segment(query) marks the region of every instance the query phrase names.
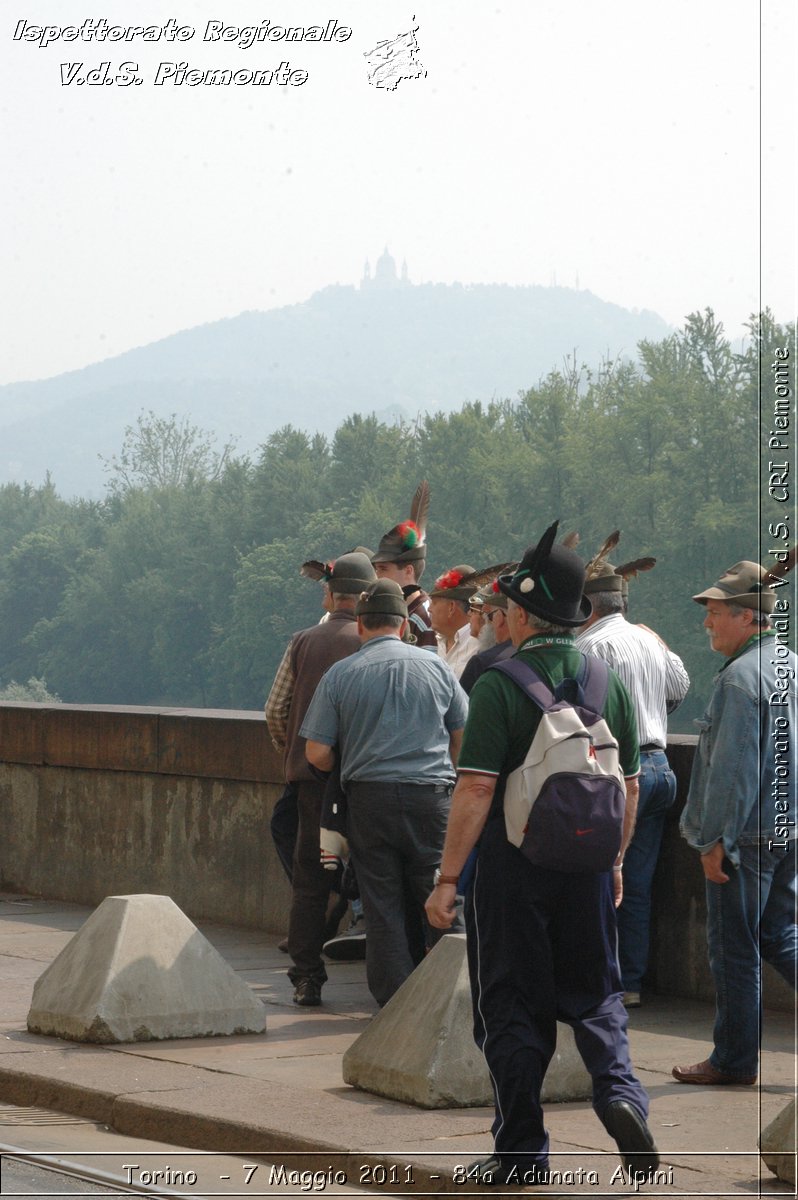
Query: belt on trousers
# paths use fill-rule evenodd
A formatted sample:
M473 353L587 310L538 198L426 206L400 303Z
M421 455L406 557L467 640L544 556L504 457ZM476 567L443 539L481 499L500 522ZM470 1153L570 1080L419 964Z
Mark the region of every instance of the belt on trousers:
M450 792L454 788L454 783L440 785L421 783L406 783L402 781L390 781L348 780L345 787L360 786L374 790L384 789L393 789L397 787L408 788L414 788L442 795Z
M654 743L649 743L640 746L640 753L647 753L662 752L666 748Z

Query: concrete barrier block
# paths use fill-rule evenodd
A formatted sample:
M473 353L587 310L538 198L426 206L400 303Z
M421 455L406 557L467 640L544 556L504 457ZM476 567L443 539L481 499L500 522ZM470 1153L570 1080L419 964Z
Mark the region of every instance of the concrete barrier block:
M769 1170L781 1180L794 1186L796 1182L796 1100L794 1097L771 1123L765 1129L760 1136L759 1145L762 1158Z
M444 936L362 1034L343 1055L343 1082L388 1098L428 1108L452 1108L493 1105L494 1097L485 1060L473 1041L471 996L464 934L451 934ZM558 1047L543 1084L542 1098L550 1102L588 1098L592 1093L591 1080L577 1051L570 1027L558 1025Z
M263 1032L266 1023L264 1006L172 900L162 895L108 896L36 982L28 1018L29 1031L81 1042L111 1043Z

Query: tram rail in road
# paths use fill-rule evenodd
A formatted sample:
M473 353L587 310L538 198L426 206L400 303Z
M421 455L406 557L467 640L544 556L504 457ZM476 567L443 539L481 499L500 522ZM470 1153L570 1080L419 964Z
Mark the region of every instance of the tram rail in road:
M0 1196L7 1197L33 1194L6 1189L5 1163L9 1161L35 1167L55 1176L53 1192L37 1193L41 1195L92 1195L97 1194L118 1195L122 1194L157 1199L168 1197L173 1200L200 1200L196 1192L180 1192L169 1188L131 1186L125 1180L130 1176L128 1171L109 1171L74 1160L55 1152L34 1152L0 1142ZM95 1185L98 1190L91 1193L57 1190L57 1179L64 1176L71 1180L77 1180Z
M360 1176L318 1154L316 1165L309 1165L309 1153L253 1156L198 1151L123 1135L89 1119L38 1108L0 1103L0 1125L5 1133L0 1143L0 1196L137 1196L160 1200L210 1200L216 1198L299 1197L323 1193L334 1200L350 1197L407 1195L400 1179L373 1178L378 1188L358 1186Z

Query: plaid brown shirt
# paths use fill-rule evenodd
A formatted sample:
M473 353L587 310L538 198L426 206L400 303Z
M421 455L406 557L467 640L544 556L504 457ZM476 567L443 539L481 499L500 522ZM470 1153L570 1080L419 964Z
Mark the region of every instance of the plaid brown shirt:
M287 738L288 716L294 691L295 679L291 658L291 642L288 646L279 665L268 697L264 709L269 732L275 747L281 751L285 750Z

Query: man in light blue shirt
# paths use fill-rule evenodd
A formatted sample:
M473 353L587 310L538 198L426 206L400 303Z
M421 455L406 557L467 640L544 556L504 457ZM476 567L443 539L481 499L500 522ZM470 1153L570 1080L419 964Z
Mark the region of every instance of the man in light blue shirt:
M368 932L366 957L368 986L379 1004L385 1004L420 961L424 946L414 934L423 919L423 907L441 857L460 742L467 713L467 699L450 668L439 658L401 641L407 625L407 610L400 586L383 578L363 593L355 609L362 646L349 663L337 662L322 679L301 727L309 762L321 770L331 770L339 747L342 784L347 795L349 844L364 907Z

